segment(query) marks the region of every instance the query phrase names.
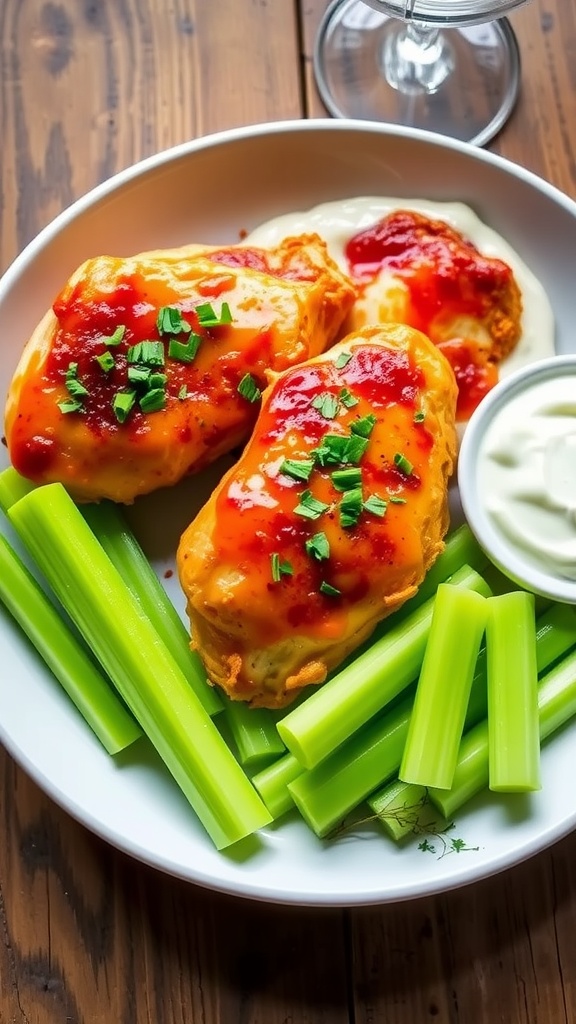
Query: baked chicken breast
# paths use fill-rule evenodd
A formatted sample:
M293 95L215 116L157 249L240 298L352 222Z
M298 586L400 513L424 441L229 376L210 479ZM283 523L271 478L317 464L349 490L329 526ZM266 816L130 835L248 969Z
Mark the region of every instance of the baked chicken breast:
M272 252L244 247L236 254L234 247L200 250L199 246L151 252L128 258L103 256L88 260L72 276L27 343L9 390L4 423L11 462L21 474L37 483L62 482L77 500L95 501L105 498L128 504L137 496L174 483L231 450L249 434L257 414L260 389L266 385L266 369L282 370L323 351L333 340L356 295L351 283L330 258L324 243L316 234L287 239Z
M499 364L515 347L521 336L522 303L520 290L510 266L500 259L484 255L468 240L446 223L413 211L399 209L350 239L346 247L346 258L352 278L358 283L360 294L343 328L348 332L369 323L402 322L421 330L440 348L453 367L459 388L457 419L466 420L479 402L497 381Z
M270 379L254 431L238 463L228 471L205 506L182 535L177 554L179 576L186 598L194 646L203 658L209 680L225 689L233 699L273 708L286 706L308 684L317 684L370 634L376 624L413 595L441 549L448 525L447 488L456 453L455 412L457 392L454 374L446 359L422 333L405 325L382 325L360 329L322 355Z

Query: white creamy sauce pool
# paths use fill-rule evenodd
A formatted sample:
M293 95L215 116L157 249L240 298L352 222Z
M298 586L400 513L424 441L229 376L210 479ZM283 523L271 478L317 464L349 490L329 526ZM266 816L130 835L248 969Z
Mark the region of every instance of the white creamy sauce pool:
M356 233L373 225L393 211L400 209L412 210L434 218L443 220L469 240L485 255L500 258L511 267L522 294L523 306L521 339L515 349L500 367L500 376L505 376L525 365L554 354L554 321L549 301L542 285L513 249L500 235L483 223L469 207L460 203L448 203L386 197L357 197L319 205L311 210L292 213L275 218L259 226L245 239L245 243L266 247L274 246L287 236L315 232L326 241L330 254L344 272L348 272L345 250L346 244Z
M480 445L478 467L478 483L480 494L485 495L486 510L494 525L521 555L527 556L535 567L576 581L576 374L542 381L526 391L513 397L490 424Z

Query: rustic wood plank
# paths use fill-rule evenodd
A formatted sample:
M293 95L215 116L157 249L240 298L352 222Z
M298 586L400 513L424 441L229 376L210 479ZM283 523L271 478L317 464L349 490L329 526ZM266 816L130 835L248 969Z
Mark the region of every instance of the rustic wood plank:
M1 812L9 842L0 843L0 1021L4 1024L104 1024L149 1021L153 1024L283 1024L285 1020L305 1021L309 1012L319 1024L348 1024L345 951L341 911L296 911L210 893L139 865L98 840L51 803L1 750L4 791Z
M352 916L352 937L356 1002L356 1024L405 1024L409 1021L436 1021L454 1024L549 1024L572 1024L576 1019L576 963L573 952L573 919L576 902L576 880L573 869L576 841L573 835L552 850L503 875L447 895L380 910L356 911Z
M1 268L57 213L89 188L146 155L202 134L244 124L295 117L302 114L296 17L293 0L219 0L217 5L200 0L180 0L167 6L159 0L136 0L45 3L4 0L0 5L0 106L4 141L0 185L3 200L0 263Z

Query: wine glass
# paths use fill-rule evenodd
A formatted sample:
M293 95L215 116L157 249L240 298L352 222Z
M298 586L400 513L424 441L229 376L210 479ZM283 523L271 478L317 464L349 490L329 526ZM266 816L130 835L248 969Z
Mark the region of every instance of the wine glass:
M373 120L425 129L483 146L500 130L514 106L520 82L520 58L516 38L508 20L502 16L527 0L332 0L323 17L316 40L314 66L317 84L325 105L333 116Z

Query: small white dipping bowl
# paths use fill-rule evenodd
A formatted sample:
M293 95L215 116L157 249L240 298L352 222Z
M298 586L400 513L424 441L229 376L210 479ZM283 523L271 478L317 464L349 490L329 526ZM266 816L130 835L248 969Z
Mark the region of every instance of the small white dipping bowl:
M576 603L576 355L562 355L537 362L500 381L475 410L466 429L459 453L458 480L461 502L468 524L491 561L516 583L533 592L561 602ZM534 407L544 402L547 419L542 419ZM554 417L554 430L546 430Z

